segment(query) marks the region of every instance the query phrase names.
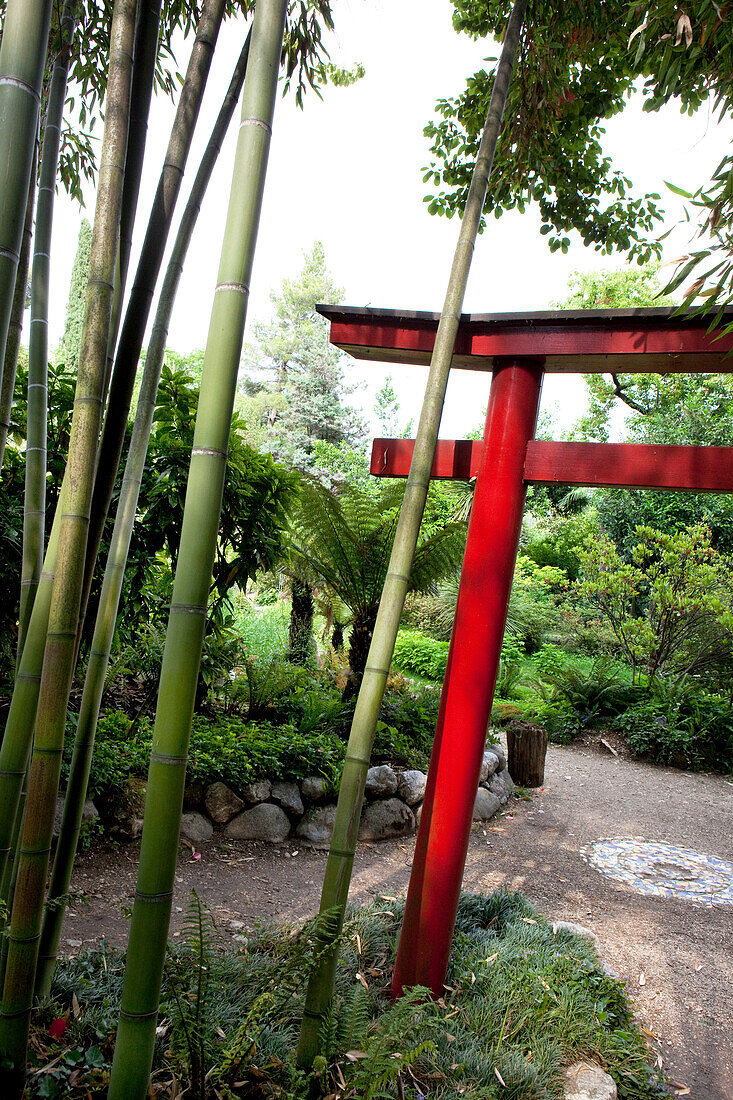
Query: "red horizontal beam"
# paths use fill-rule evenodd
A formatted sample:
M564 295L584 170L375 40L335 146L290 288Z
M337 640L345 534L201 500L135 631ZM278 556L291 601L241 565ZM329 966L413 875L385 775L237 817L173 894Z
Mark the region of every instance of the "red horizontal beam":
M481 441L463 440L438 440L431 474L431 478L442 479L469 480L476 476L482 445ZM414 448L414 439L374 439L372 446L370 473L380 477L407 477Z
M723 337L708 333L704 320L672 317L667 310L627 310L613 314L609 311L587 311L586 315L562 311L524 316L513 314L488 316L466 315L461 321L455 345L453 366L457 368L492 371L497 358L531 358L543 361L547 373L670 373L733 372L733 333ZM409 364L429 363L439 319L433 314L400 314L395 311L363 310L338 307L320 307L331 323L330 341L358 359Z
M733 447L712 447L531 441L527 448L524 470L525 481L532 483L718 492L733 492ZM439 440L431 476L435 478L467 480L476 476L482 445L481 441L461 440ZM370 473L383 477L407 477L415 441L404 439L377 439L373 442Z
M703 491L727 493L733 491L733 448L692 446L546 442L532 440L527 449L524 472L525 480L532 483L555 483L593 486Z

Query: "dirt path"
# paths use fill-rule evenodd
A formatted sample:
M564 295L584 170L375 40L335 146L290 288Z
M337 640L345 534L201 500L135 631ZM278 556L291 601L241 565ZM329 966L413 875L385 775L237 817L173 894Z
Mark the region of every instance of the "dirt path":
M601 939L604 959L618 973L625 976L645 1026L660 1039L665 1068L693 1100L731 1100L733 1093L733 906L708 907L695 902L645 895L612 881L581 859L581 850L599 838L631 836L672 843L733 862L731 827L733 784L724 778L663 769L586 750L549 747L546 787L528 802L517 800L504 816L471 834L465 887L489 890L504 886L522 891L550 918L574 920L592 929ZM326 856L288 844L276 848L240 842L224 848L211 843L196 861L183 847L178 870L174 936L190 889L194 887L210 906L220 926L236 936L261 918L290 919L312 915L317 904ZM73 888L88 900L68 914L61 947L71 952L105 937L109 942L124 945L128 928L121 907L131 905L135 881L137 850L131 845L117 850L103 849L80 859ZM362 845L355 861L352 896L356 900L405 890L415 841Z

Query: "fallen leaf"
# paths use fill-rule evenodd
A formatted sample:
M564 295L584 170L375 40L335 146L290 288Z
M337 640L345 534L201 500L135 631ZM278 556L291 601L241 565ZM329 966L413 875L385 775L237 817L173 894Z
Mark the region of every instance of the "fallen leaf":
M697 964L695 967L695 971L698 972L702 970L703 966L703 964Z
M74 1018L78 1018L81 1013L80 1006L76 994L72 992L72 1011Z
M494 1065L494 1072L496 1076L502 1087L506 1088L506 1085L497 1067Z
M642 971L639 976L639 983L638 981L639 986L644 986L646 983L646 978L644 972Z
M369 987L364 976L358 971L356 975L357 980L361 983L365 990L369 991Z
M347 1052L345 1056L349 1061L354 1062L368 1057L368 1054L365 1052L357 1050L353 1050L348 1052Z
M62 1037L68 1026L68 1020L62 1017L60 1017L53 1020L48 1029L49 1036L55 1039L59 1039Z

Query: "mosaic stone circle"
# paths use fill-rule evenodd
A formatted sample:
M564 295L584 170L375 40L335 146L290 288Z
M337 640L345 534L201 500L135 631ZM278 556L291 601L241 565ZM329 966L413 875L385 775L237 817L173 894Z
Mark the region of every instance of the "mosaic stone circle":
M639 838L624 837L598 840L581 854L592 866L612 879L644 894L695 901L708 905L733 905L733 864L714 856L699 853L667 843L648 841Z

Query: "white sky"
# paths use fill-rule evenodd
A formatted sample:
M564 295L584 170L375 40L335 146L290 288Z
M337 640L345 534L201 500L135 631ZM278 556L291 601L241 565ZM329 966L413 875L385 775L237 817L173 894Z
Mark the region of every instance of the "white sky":
M335 281L346 288L345 304L440 310L458 231L458 222L429 216L422 199L427 190L420 170L428 161L428 143L421 132L438 98L457 94L485 56L497 53L493 43L476 43L452 31L450 0L335 0L336 36L330 51L334 62L349 66L361 60L367 75L351 88L326 88L323 103L310 93L301 112L291 99L278 102L247 325L270 318L269 295L285 277L295 276L314 240L322 240ZM481 312L543 309L564 296L571 271L621 265L622 259L603 257L575 242L567 255L551 254L539 232L539 219L533 211L493 219L477 245L464 309ZM707 179L730 145L730 127L715 125L704 111L692 120L673 109L649 116L634 105L607 125L607 150L640 188L660 191L670 226L679 217L682 203L663 187L665 178L692 191ZM228 200L237 125L232 126L201 214L172 319L168 344L182 353L204 346ZM69 280L82 213L64 197L57 204L52 257L51 346L62 336ZM222 31L179 207L183 204L243 41L244 26L230 21ZM426 372L424 368L357 364L347 361L349 381L364 380L359 402L370 413L374 394L389 372L401 403L403 419L418 418ZM489 379L481 373L454 371L440 433L444 437L460 436L478 425L487 400ZM138 219L140 236L144 230L173 116L173 105L159 96L154 102ZM582 381L554 376L546 381L544 399L562 425L569 426L583 409ZM666 245L668 257L686 250L688 236L682 229ZM188 51L184 46L177 56L184 70ZM94 195L89 192L86 213L91 219Z

